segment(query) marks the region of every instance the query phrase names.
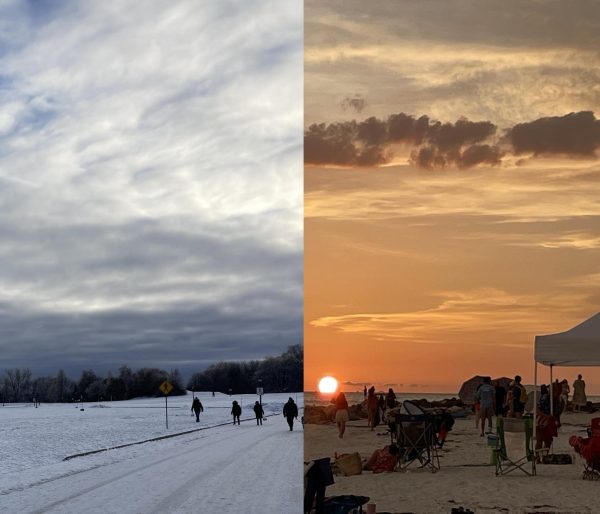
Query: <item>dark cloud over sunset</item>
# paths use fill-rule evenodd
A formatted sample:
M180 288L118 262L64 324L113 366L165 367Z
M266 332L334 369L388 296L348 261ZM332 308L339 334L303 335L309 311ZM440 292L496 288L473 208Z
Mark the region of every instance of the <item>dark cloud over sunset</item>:
M460 168L469 168L479 165L499 165L507 151L515 155L530 154L534 156L557 154L574 157L594 157L596 149L600 146L600 120L596 119L593 112L583 111L562 116L547 117L516 125L505 130L501 143L496 135L498 131L496 126L488 121L472 121L462 118L453 123L435 121L424 115L417 118L403 113L393 114L383 120L373 117L360 121L313 124L305 130L305 164L366 167L385 165L394 159L394 145L403 145L411 149L408 161L420 168L431 168L453 166Z

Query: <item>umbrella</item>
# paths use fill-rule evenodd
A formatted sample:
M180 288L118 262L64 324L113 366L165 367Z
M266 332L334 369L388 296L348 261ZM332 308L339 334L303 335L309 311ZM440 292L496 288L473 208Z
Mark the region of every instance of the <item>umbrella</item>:
M484 376L476 375L463 383L459 391L458 395L462 402L467 405L471 405L475 403L475 399L474 396L479 385L483 383ZM508 391L510 382L512 382L512 379L507 377L500 377L491 380L496 381Z
M459 397L464 404L474 404L475 402L474 396L478 386L483 383L484 376L476 375L463 383L458 393Z

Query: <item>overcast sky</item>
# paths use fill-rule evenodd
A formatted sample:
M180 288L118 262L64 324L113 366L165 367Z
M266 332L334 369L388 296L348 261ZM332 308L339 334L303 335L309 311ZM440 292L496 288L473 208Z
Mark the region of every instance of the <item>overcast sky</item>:
M306 1L305 134L305 316L306 384L310 389L324 373L334 374L346 383L408 383L425 391L458 391L461 381L475 374L521 376L533 382L533 339L536 335L567 330L600 310L600 54L600 3L596 1L444 0L362 2L358 0ZM589 370L562 369L556 372L571 381L582 371L592 389L600 392L600 373Z
M167 0L105 2L91 1L7 1L0 5L0 351L2 367L29 366L36 374L56 372L60 367L76 376L84 367L102 371L123 365L198 370L215 361L257 358L279 353L302 339L302 86L303 46L302 3L273 0L196 2Z

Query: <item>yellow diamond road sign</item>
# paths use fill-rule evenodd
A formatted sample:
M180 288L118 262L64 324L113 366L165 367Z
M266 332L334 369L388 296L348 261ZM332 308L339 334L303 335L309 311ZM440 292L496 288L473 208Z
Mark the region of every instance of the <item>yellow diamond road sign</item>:
M172 390L173 389L173 385L167 381L166 380L160 384L159 388L163 393L164 395L168 395Z

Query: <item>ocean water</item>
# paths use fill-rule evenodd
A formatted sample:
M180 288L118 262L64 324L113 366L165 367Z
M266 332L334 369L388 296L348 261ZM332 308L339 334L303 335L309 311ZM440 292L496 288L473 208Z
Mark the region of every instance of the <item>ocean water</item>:
M409 400L414 400L425 399L429 401L439 401L445 399L458 398L458 393L433 393L411 392L395 392L398 401ZM324 394L317 392L304 392L304 399L305 405L317 406L330 404L333 394ZM358 404L364 400L363 392L345 392L346 397L349 405ZM596 395L588 395L587 400L596 403L600 403L600 396ZM570 399L573 398L571 394Z
M457 393L433 393L411 392L395 392L398 401L409 400L426 399L430 401L437 401L452 398L458 398ZM304 402L308 405L326 405L330 403L333 395L329 394L324 394L316 392L304 392ZM345 392L347 400L350 405L361 403L364 399L363 392Z

